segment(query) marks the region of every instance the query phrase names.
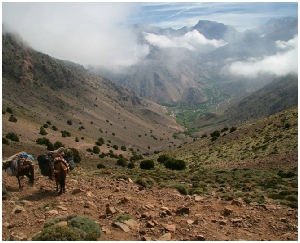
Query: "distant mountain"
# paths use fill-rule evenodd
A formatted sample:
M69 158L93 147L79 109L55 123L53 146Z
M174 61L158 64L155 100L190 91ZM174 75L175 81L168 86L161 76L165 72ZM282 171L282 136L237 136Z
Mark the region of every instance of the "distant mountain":
M143 152L148 152L168 147L168 142L176 143L171 135L182 127L177 125L174 119L166 115L167 111L162 107L154 103L138 97L132 92L100 76L91 73L82 66L68 61L59 60L34 50L13 34L7 33L2 35L2 110L9 108L13 111L13 115L18 119L17 123L10 122L7 113L2 117L3 135L13 131L21 136L23 141L31 142L40 137L39 132L40 127L48 121L60 130L55 131L50 128L47 129L48 137L53 143L62 139L67 146L75 147L92 148L97 140L101 137L106 141L111 141L112 145L124 146ZM73 135L69 138L62 138L61 131L66 130ZM79 142L75 142L75 137L82 138ZM72 126L66 124L68 120L72 121ZM103 146L102 149L109 151L109 147Z
M231 107L224 113L228 117L231 124L241 124L254 121L268 116L290 108L298 105L298 75L288 75L286 76L274 79L274 81L268 84L261 89L251 94L243 99L235 105Z
M138 96L146 98L158 103L173 105L178 103L197 104L216 99L222 100L222 97L234 97L246 95L259 89L270 82L274 79L274 75L265 74L255 79L248 77L236 76L228 72L224 72L231 61L244 61L253 58L261 58L268 56L276 55L278 49L276 41L286 41L295 37L298 33L298 18L284 18L271 20L265 24L254 29L243 32L239 32L230 26L219 23L213 21L201 20L194 26L190 27L186 27L176 30L170 28L164 29L147 25L134 25L134 31L138 33L141 44L147 44L150 48L150 52L146 59L133 66L126 68L119 72L111 71L107 69L96 67L90 68L95 72L102 75L119 84L134 91ZM199 45L199 50L193 50L182 47L164 47L154 46L150 41L145 38L145 33L150 33L157 36L163 36L174 42L180 40L181 44L197 32L202 35L202 40L205 40L206 46L200 47L203 43ZM222 41L226 44L220 45L216 45L212 48L205 48L213 41ZM216 91L211 92L212 88Z

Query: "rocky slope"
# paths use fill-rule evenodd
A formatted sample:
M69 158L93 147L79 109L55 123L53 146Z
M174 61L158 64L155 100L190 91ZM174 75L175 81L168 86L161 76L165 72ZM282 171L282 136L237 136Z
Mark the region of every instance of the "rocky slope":
M54 190L55 182L37 173L34 187L29 187L26 183L26 179L21 180L24 187L19 193L16 177L7 177L6 173L2 173L2 185L7 189L7 194L2 197L2 240L29 240L43 228L44 223L53 218L75 214L89 217L97 221L102 228L102 234L98 240L105 241L172 240L176 241L183 240L187 241L196 240L220 241L231 240L250 240L254 241L265 240L298 240L298 210L279 205L274 205L271 200L262 205L257 204L247 205L241 200L228 197L224 199L216 198L214 194L202 196L182 196L175 189L165 188L160 189L156 187L145 189L135 184L129 179L111 179L111 175L96 175L77 166L67 177L67 192L59 197ZM130 220L121 223L115 220L122 217Z

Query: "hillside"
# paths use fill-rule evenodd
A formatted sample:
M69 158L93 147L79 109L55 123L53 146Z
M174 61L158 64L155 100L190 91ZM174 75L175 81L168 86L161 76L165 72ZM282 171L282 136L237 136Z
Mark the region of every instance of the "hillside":
M40 127L47 122L51 123L50 127L46 129L50 142L60 141L67 146L83 149L91 148L101 136L106 142L110 141L111 145L124 146L140 153L153 152L180 142L173 139L173 133L184 128L177 125L174 119L166 115L166 109L152 102L139 98L132 92L115 84L108 80L97 75L92 74L82 66L66 61L59 60L34 50L29 47L19 38L14 35L7 33L2 36L3 40L3 52L2 63L3 67L2 88L3 93L2 102L2 108L4 113L8 107L17 119L16 123L9 121L10 113L3 114L2 121L3 126L2 131L4 135L11 132L17 133L21 138L21 143L33 143L39 137ZM62 138L61 131L68 131L71 135L70 137ZM109 146L103 145L104 152L109 150ZM51 126L57 127L59 131L54 131ZM74 142L77 136L80 142Z
M96 221L102 227L102 234L98 239L99 241L142 240L182 240L186 241L197 240L219 241L248 240L256 241L261 240L298 240L298 219L297 200L298 186L297 133L298 129L297 116L297 107L274 115L252 124L246 125L230 133L226 131L213 142L209 137L145 158L155 160L155 167L152 171L139 169L139 161L135 163L135 168L129 169L116 165L116 160L111 158L100 159L105 166L104 170L95 168L99 161L96 156L86 155L82 162L67 176L67 192L58 198L54 189L54 182L41 175L37 165L35 186L31 188L26 183L26 179L22 180L23 190L19 193L16 177L9 177L2 171L3 199L3 227L2 240L29 240L43 228L49 221L58 222L57 218L76 214L88 217ZM186 161L187 167L184 171L168 170L156 160L162 154ZM9 146L28 151L29 147L21 147L15 142ZM34 150L34 156L38 155L39 151ZM62 227L67 222L59 222Z

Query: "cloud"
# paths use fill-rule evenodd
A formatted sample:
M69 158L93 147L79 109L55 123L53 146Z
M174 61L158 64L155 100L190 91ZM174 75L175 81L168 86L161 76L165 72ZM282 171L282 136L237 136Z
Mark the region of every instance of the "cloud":
M205 36L200 33L196 30L193 30L180 37L169 37L162 35L157 35L150 33L144 33L145 39L152 45L160 48L164 48L179 47L188 49L193 51L196 50L204 52L206 51L210 51L215 49L226 44L223 40L214 40L216 39L210 40L205 38Z
M266 56L259 59L255 58L248 59L247 61L239 61L233 62L229 65L228 69L231 74L236 75L240 75L250 77L256 77L257 75L265 73L270 74L274 74L278 76L285 75L291 73L298 73L298 35L296 37L286 42L282 41L277 41L276 43L279 50L275 55L270 56Z
M4 23L16 32L35 49L57 58L71 61L85 65L99 65L104 66L119 65L127 66L136 63L143 58L149 53L149 46L138 44L137 38L126 23L133 11L139 11L138 7L129 3L82 3L52 3L3 3L2 10Z

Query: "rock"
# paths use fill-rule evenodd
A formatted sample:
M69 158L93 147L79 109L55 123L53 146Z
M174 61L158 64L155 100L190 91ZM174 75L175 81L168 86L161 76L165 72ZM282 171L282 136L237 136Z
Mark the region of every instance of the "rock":
M194 239L194 241L205 241L205 237L202 235L197 235Z
M204 198L200 196L195 196L194 199L196 202L200 202L204 200Z
M74 189L71 194L76 194L81 192L85 192L79 188L75 189Z
M49 214L52 215L57 215L60 213L56 210L50 210L46 212Z
M102 232L108 235L111 235L111 231L105 227L102 227Z
M131 183L135 183L131 180L133 179L128 178L128 182Z
M278 208L274 205L270 205L265 204L261 205L264 209L268 210L272 211L270 210L275 210Z
M97 209L97 207L95 203L91 201L86 201L84 205L84 208L93 208Z
M228 221L229 220L217 220L217 222L221 225L226 225Z
M152 241L152 239L153 238L144 236L140 239L143 241Z
M106 207L106 214L108 215L117 213L117 210L113 207Z
M68 225L67 221L62 221L60 222L59 222L55 225L60 226L67 226Z
M176 226L174 225L167 225L166 224L165 229L170 232L175 232L176 230Z
M67 211L67 208L63 206L59 205L57 206L56 207L56 208L62 210L63 211Z
M166 233L157 240L159 241L171 241L171 233Z
M139 225L135 220L131 219L128 220L123 222L128 226L128 227L132 229L137 230L139 229Z
M243 219L241 218L235 218L231 219L231 222L234 223L239 223L243 221Z
M288 222L287 218L280 218L280 221L286 223Z
M231 203L233 205L235 205L240 207L244 204L243 203L241 199L233 199Z
M182 215L187 214L187 216L190 212L189 208L187 207L181 207L176 210L176 215Z
M113 222L112 225L114 227L122 229L123 231L127 233L128 232L130 231L129 227L125 224L120 222Z
M131 201L131 197L127 196L123 196L125 197L121 200L123 202L121 203L126 203L130 201Z
M192 224L196 221L191 220L187 220L187 224L191 225Z
M27 241L27 237L24 233L20 232L16 233L17 232L12 232L8 239L6 240L11 241Z
M33 203L27 200L22 200L20 203L23 205L28 206L32 206L33 204Z
M154 228L155 227L155 223L152 221L148 221L146 225L147 228Z
M24 207L18 206L17 204L17 206L13 208L12 213L17 214L18 213L25 212L25 211Z
M225 206L223 215L226 216L231 215L229 214L233 213L233 209L229 208L230 207L226 207Z

